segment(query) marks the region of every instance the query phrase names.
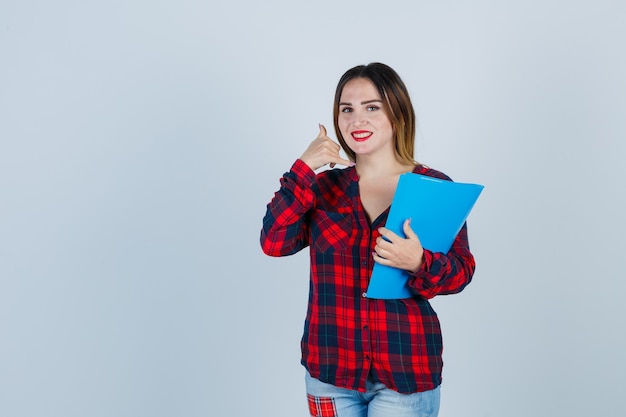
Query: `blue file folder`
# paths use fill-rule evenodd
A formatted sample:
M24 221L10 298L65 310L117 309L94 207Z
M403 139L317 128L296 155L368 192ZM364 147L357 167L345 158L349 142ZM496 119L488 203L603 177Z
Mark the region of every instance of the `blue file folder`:
M411 227L418 236L423 247L434 252L447 253L467 218L484 187L478 184L458 183L412 173L404 173L400 177L385 227L404 238L403 225L405 220L411 217ZM408 287L407 283L409 276L407 271L375 263L369 285L366 294L368 298L385 299L395 299L410 298L414 295Z

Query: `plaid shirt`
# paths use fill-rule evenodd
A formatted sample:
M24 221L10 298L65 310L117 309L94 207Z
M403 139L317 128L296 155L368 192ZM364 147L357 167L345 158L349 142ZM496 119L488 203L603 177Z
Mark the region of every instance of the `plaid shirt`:
M470 281L475 268L474 259L469 249L466 224L462 229L447 254L424 251L424 262L420 270L411 276L409 286L416 293L412 299L378 300L364 297L374 263L372 255L379 234L377 229L385 224L388 209L370 224L360 202L356 168L334 169L315 174L302 160L297 160L281 180L281 187L268 205L261 233L261 247L270 256L284 256L293 254L308 246L310 250L310 292L302 342L302 363L313 377L336 386L365 392L367 376L372 368L378 380L390 388L404 394L434 389L441 383L442 359L442 341L439 321L428 300L436 295L460 292ZM441 172L420 166L415 168L414 173L450 180Z

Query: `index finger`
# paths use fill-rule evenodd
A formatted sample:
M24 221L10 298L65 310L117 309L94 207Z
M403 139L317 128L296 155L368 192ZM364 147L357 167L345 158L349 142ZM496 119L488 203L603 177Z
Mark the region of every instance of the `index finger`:
M382 237L389 241L392 242L401 237L392 231L384 227L381 227L378 230Z

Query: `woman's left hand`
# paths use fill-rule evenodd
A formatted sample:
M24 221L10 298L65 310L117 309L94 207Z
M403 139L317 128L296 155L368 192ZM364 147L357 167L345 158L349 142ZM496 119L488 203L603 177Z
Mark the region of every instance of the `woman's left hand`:
M374 260L380 264L406 270L410 272L416 272L421 266L423 262L423 254L424 250L418 237L410 226L410 219L406 219L403 225L403 228L406 238L401 237L390 230L383 227L379 228L380 235L376 241L375 251L373 255Z

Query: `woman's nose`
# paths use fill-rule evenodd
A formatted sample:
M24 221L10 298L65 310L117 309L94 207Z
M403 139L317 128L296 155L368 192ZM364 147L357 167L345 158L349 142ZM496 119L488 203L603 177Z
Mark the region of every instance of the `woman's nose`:
M363 112L359 112L355 113L355 118L354 123L357 125L362 125L367 124L368 121L367 114Z

